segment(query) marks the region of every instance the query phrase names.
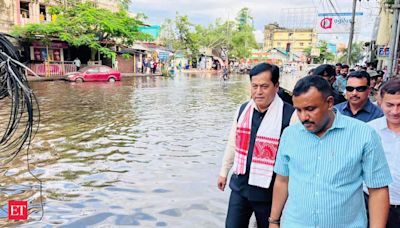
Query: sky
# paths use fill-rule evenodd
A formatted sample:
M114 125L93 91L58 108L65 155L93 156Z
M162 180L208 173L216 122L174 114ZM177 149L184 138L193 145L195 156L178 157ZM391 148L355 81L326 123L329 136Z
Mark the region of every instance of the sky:
M222 0L218 1L214 0L132 0L132 4L129 11L136 13L140 12L146 14L148 17L147 23L154 25L161 25L166 18L174 19L177 11L182 15L187 15L192 23L206 25L213 22L216 18L229 19L234 19L238 11L244 7L248 7L254 20L255 35L258 42L262 42L264 26L269 23L276 22L280 24L290 21L286 19L291 15L285 14L288 8L315 8L318 13L327 12L334 12L328 0L232 0ZM361 29L355 36L355 41L366 41L371 40L372 32L375 19L378 14L378 7L377 0L363 0L357 2L357 12L363 12L364 16L355 21ZM337 12L351 12L352 4L352 0L331 0L331 1ZM335 34L333 35L319 35L319 39L323 39L333 43L337 43L342 42L346 43L348 39L348 35L344 34Z

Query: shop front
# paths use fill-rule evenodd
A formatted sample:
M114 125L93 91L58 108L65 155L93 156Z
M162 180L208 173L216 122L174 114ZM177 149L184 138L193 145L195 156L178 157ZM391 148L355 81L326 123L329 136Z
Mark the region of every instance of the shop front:
M53 41L47 44L43 44L42 42L38 41L33 41L30 47L30 59L31 61L28 65L35 73L41 76L61 76L67 74L65 73L73 72L77 70L76 66L74 65L72 61L64 61L64 50L68 49L69 45L65 42L57 41Z

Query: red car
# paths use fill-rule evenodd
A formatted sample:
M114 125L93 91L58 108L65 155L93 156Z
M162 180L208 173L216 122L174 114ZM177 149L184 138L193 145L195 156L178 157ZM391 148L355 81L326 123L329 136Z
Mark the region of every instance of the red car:
M100 65L97 65L93 66L89 66L81 69L77 72L73 72L69 73L65 76L68 81L80 82L99 81L107 81L111 82L120 81L121 79L121 73L118 71L111 68L107 66Z

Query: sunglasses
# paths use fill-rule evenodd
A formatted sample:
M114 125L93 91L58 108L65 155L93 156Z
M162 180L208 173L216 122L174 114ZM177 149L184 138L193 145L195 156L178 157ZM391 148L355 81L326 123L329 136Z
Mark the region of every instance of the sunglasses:
M368 86L357 86L359 87L346 86L346 91L351 92L353 92L355 90L358 92L365 92L368 88Z

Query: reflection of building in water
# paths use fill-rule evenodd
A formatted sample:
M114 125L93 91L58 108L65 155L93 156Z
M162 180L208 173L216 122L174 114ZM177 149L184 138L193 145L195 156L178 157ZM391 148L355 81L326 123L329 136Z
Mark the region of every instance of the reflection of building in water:
M22 1L18 0L0 0L0 7L1 11L0 16L0 32L6 33L10 33L12 26L17 25L24 25L30 23L43 23L56 19L55 15L50 15L48 10L51 5L63 4L68 3L68 0L26 0ZM119 4L119 0L92 0L98 7L105 8L110 10L114 12L118 11Z

